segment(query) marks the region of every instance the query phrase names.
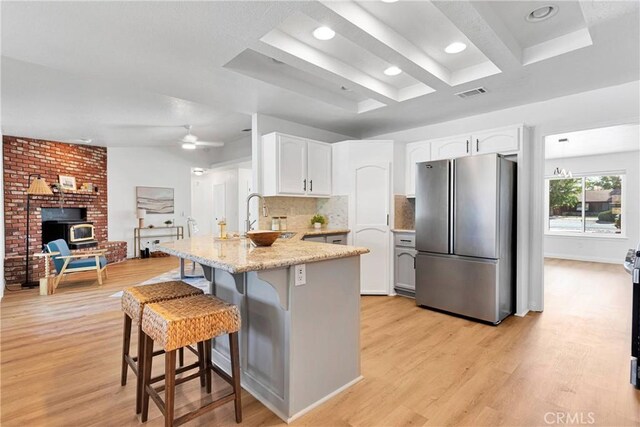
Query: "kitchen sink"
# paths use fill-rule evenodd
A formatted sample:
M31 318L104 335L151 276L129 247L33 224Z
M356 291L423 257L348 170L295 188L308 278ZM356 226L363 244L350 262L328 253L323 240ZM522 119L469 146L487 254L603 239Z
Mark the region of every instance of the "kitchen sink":
M289 239L296 235L298 233L294 232L282 232L279 237L279 239Z

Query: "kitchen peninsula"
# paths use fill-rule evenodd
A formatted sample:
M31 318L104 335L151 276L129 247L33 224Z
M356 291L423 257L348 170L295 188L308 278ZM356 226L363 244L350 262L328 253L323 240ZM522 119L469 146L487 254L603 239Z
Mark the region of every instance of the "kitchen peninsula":
M163 244L157 249L172 255L199 263L211 285L211 293L239 306L242 318L240 337L241 381L243 387L285 421L290 422L361 379L360 368L360 255L370 252L367 248L302 241L298 239L280 239L270 247L254 247L247 238L218 240L209 235ZM226 339L216 339L213 345L213 360L226 371L230 371L228 343ZM296 277L296 266L304 266L304 278Z

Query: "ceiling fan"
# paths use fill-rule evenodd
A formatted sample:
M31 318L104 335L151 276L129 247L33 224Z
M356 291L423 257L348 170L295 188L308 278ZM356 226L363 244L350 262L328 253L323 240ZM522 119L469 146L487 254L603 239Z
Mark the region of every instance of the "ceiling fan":
M186 125L183 127L187 130L187 134L179 141L183 149L193 150L200 146L215 147L220 147L224 146L224 142L214 142L200 141L197 136L191 133L192 125Z

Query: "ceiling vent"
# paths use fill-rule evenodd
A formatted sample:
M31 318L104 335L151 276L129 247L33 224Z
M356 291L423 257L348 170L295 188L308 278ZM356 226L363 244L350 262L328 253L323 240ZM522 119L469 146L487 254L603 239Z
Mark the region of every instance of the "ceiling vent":
M454 94L457 96L464 99L467 98L479 95L484 94L487 92L485 88L481 87L477 88L461 92Z

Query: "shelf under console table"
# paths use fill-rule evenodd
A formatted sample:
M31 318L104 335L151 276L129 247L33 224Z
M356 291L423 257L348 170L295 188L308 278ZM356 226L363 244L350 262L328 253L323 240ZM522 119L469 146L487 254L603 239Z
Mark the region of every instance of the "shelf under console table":
M153 239L165 237L171 237L177 240L184 239L184 226L162 226L160 227L134 227L134 257L137 258L140 256L141 244L142 239ZM156 230L163 230L157 234L150 233L145 235L144 231L153 231Z

